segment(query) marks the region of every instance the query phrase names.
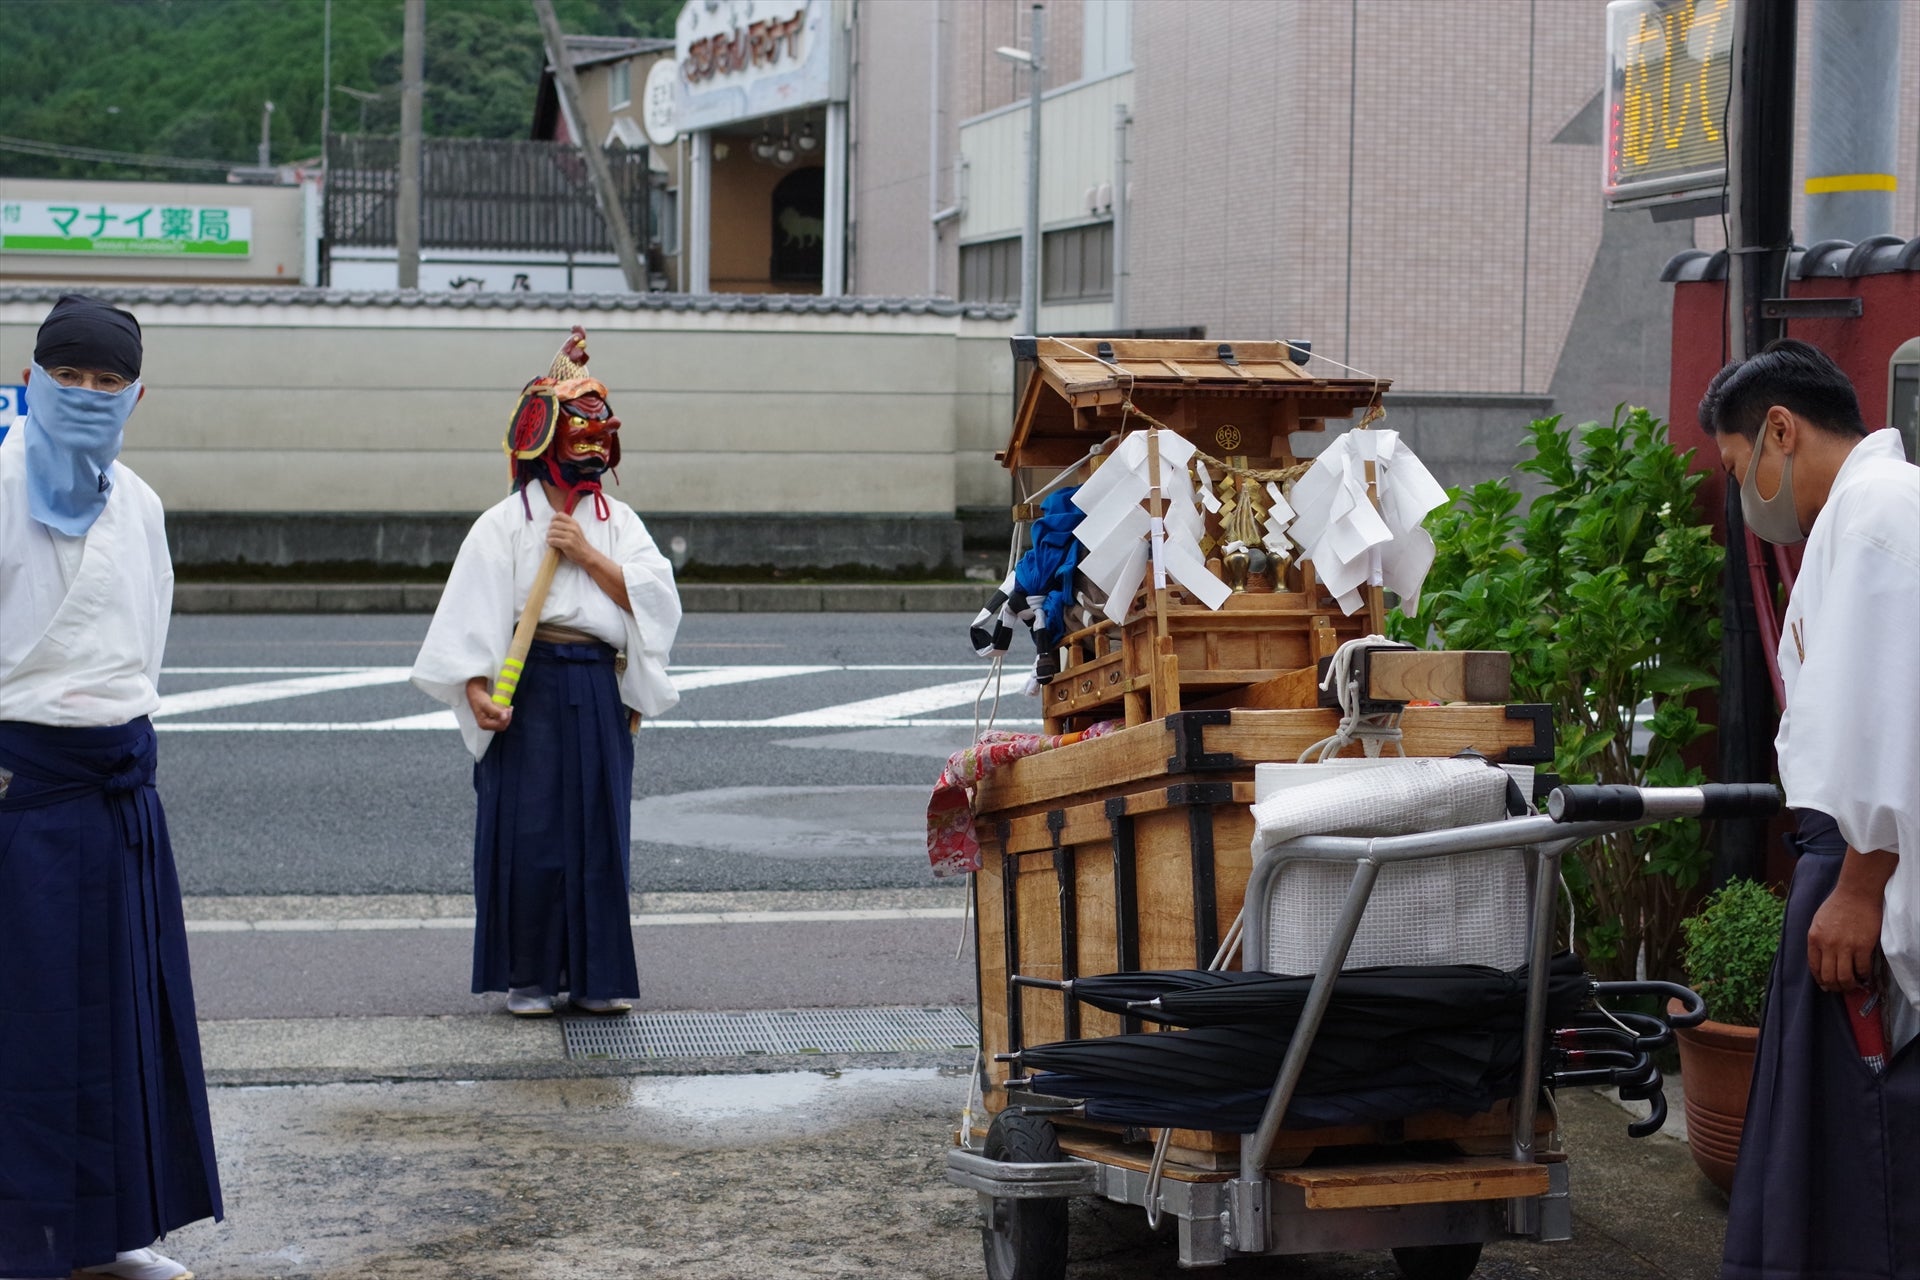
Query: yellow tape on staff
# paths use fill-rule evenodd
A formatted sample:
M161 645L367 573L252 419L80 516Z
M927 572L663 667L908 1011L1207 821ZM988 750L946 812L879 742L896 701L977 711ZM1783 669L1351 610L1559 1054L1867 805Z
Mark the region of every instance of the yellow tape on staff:
M1863 191L1896 191L1898 178L1893 174L1870 173L1831 175L1805 179L1804 192L1810 195Z

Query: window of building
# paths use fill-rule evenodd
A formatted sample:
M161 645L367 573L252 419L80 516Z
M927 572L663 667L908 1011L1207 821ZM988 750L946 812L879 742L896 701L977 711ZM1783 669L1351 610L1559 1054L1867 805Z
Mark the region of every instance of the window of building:
M631 101L631 87L630 64L623 61L609 66L608 84L609 110L617 110L628 106Z
M1111 221L1044 233L1042 245L1042 301L1049 304L1111 300L1112 295L1112 265L1113 245Z
M962 246L960 252L960 297L962 301L988 303L1018 303L1020 299L1020 238L1015 236L986 242Z
M650 187L650 211L649 224L659 252L667 257L680 253L680 240L678 190L661 185Z
M1132 66L1131 55L1132 0L1083 0L1082 57L1082 77L1090 79L1127 70Z

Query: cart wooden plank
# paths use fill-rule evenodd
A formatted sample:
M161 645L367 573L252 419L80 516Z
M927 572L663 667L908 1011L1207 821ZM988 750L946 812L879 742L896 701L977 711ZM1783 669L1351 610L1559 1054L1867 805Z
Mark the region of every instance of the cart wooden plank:
M1277 1181L1301 1187L1308 1209L1369 1208L1413 1204L1489 1200L1544 1195L1549 1189L1549 1170L1542 1164L1484 1157L1461 1157L1452 1159L1303 1167L1278 1171L1272 1175Z
M985 778L978 791L976 811L982 814L1006 814L1070 797L1082 802L1104 798L1150 778L1177 781L1193 771L1177 760L1176 728L1162 719L1017 761ZM1406 754L1413 756L1450 756L1470 747L1494 761L1540 762L1551 757L1544 707L1456 705L1407 707L1401 722ZM1250 768L1258 761L1294 761L1308 747L1336 732L1338 714L1324 710L1237 710L1205 711L1175 718L1189 756L1212 756L1208 769ZM1355 757L1363 753L1357 744L1344 753Z

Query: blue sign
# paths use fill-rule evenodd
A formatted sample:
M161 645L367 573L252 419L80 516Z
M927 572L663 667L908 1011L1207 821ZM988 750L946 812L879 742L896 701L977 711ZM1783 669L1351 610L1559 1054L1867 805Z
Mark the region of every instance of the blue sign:
M24 414L27 406L26 389L24 385L0 384L0 440L4 440L8 430L15 418Z

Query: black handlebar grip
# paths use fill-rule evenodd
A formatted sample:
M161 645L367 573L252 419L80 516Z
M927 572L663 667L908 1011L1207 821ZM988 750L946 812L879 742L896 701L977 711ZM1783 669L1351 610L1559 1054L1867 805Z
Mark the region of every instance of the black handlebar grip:
M1709 819L1724 818L1740 819L1769 817L1779 813L1782 807L1782 795L1776 787L1762 783L1736 783L1732 784L1703 784L1699 789L1703 798L1701 817Z
M1639 788L1630 785L1604 784L1600 785L1564 785L1555 789L1549 796L1548 809L1550 815L1556 822L1630 821L1641 817L1644 811L1644 802Z

